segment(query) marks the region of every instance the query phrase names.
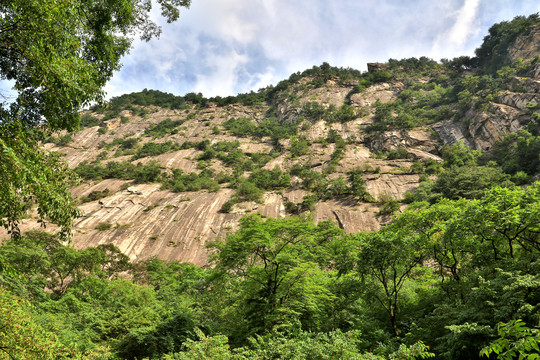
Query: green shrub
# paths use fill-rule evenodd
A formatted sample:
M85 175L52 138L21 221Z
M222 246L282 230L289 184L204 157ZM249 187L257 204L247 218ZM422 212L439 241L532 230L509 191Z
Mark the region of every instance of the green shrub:
M289 151L290 151L292 156L294 157L298 157L309 154L309 142L304 138L306 137L302 137L301 139L291 141L291 145Z
M95 190L91 192L87 195L80 198L80 203L84 203L98 200L105 197L109 196L110 192L110 191L107 187L106 189L99 191L100 190Z
M485 191L494 186L507 186L511 185L510 176L502 172L501 169L492 167L471 165L469 166L453 166L444 172L440 174L432 189L433 193L439 193L441 197L452 199L466 198L469 199L477 199L482 197Z
M256 125L248 118L241 117L237 119L233 118L228 120L223 124L226 129L230 131L233 135L237 136L242 137L252 136L255 132Z
M67 146L73 139L73 135L69 133L64 135L56 137L55 136L51 136L47 138L42 142L47 143L49 143L47 142L53 143L58 146Z
M257 186L258 188L266 190L274 190L287 188L290 184L290 177L288 173L282 172L280 168L276 166L272 171L260 169L255 169L249 177L249 181Z
M300 213L301 207L297 204L293 202L289 201L285 201L284 203L285 211L290 214L294 214L296 215Z
M261 201L261 197L264 192L263 190L258 188L255 184L247 180L241 180L238 185L236 191L236 197L241 201L252 201L259 202Z
M103 121L93 116L88 113L81 115L80 126L80 127L84 128L87 127L91 127L101 125L102 122Z
M388 160L404 159L408 159L409 158L409 154L406 148L402 147L398 147L398 148L389 152L388 152L386 156Z
M379 196L379 201L381 204L381 206L379 210L379 215L389 215L395 213L398 209L399 211L400 206L399 202L391 197L388 193L384 193Z
M218 182L212 178L214 172L206 170L198 174L193 172L185 174L181 169L174 169L172 174L167 177L163 180L163 186L168 189L172 190L174 192L197 191L205 189L214 192L220 189Z
M108 230L112 228L112 224L107 222L101 222L96 225L95 229L99 231L103 231Z
M171 141L168 141L164 143L155 143L151 142L143 144L142 148L138 149L134 156L133 155L132 160L150 156L156 156L172 151L180 150L180 145Z
M302 212L303 211L313 211L315 210L318 199L316 196L312 195L305 195L302 200L301 204L300 204Z
M316 122L323 119L324 118L326 113L326 109L324 106L317 102L307 102L302 106L301 113L305 118L306 118L313 122Z
M229 213L232 209L233 205L236 204L236 200L232 200L232 199L225 202L220 209L220 212L225 213Z
M177 127L183 124L186 120L180 119L182 120L177 120L173 121L172 119L168 118L155 125L151 125L148 129L145 130L144 135L153 137L154 138L159 138L163 137L167 135L172 135L178 133Z

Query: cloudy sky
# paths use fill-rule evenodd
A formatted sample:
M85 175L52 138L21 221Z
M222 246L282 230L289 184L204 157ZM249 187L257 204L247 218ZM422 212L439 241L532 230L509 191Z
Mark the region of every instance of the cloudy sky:
M326 61L332 65L366 70L366 62L383 62L391 58L396 59L425 56L438 60L463 55L472 55L492 24L515 17L540 12L540 2L535 0L226 0L192 0L191 9L182 9L180 20L170 25L159 19L157 10L154 15L163 28L162 36L149 42L134 41L132 52L123 59L123 67L105 87L109 97L144 89L155 89L181 95L190 92L200 92L207 96L226 96L258 89L285 79L293 72L301 71Z

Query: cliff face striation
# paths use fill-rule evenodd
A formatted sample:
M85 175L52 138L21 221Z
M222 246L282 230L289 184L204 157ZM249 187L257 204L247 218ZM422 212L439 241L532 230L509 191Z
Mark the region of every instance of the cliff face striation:
M78 248L112 243L133 260L156 256L163 259L188 261L201 266L208 262L207 243L223 237L235 230L241 217L252 213L277 218L302 213L318 221L334 220L347 232L376 230L391 219L391 214L405 207L401 202L408 192L414 191L430 174L422 172L430 165L443 162L440 151L443 145L463 142L472 149L487 150L508 133L517 131L531 122L540 101L540 26L536 26L525 36L517 37L507 52L512 62L521 61L519 67L494 76L498 87L482 87L482 76L474 70L442 65L424 58L371 65L368 73L330 67L326 64L292 76L278 85L255 94L228 98L204 99L198 95L179 97L153 91L127 95L114 100L106 107L96 107L84 113L82 130L75 134L61 134L44 142L45 149L62 153L69 166L77 171L84 180L71 191L80 201L81 216L73 225L73 245ZM36 219L31 217L21 225L22 230L40 229Z

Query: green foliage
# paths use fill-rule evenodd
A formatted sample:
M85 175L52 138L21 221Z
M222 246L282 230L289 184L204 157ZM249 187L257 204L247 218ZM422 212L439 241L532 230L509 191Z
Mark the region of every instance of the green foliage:
M102 198L106 197L110 195L110 190L107 188L103 190L95 190L91 191L88 195L84 196L83 196L78 200L82 203L84 203L98 200Z
M30 208L32 203L38 203L37 211L42 223L46 220L59 225L62 236L69 237L72 221L80 212L74 208L75 203L68 189L74 182L74 177L69 171L65 163L58 154L49 153L39 148L33 138L18 126L5 124L0 127L0 184L0 225L16 236L18 232L18 223Z
M287 188L290 184L290 177L287 173L283 172L280 168L276 166L273 170L269 171L270 170L258 169L254 170L249 177L248 180L259 188L266 190L275 190Z
M276 117L270 117L255 125L250 119L244 118L237 118L239 119L232 118L224 122L224 127L236 136L245 137L251 136L259 138L264 137L270 137L275 140L288 138L297 134L297 124L293 122L280 123Z
M386 312L388 321L395 336L399 336L398 318L400 311L401 298L405 284L416 275L417 270L421 267L426 257L426 251L427 244L424 238L417 236L413 233L406 232L398 225L392 224L375 233L360 234L359 242L360 250L358 254L358 263L357 268L361 275L369 279L368 295L374 303L381 305Z
M410 156L406 148L402 147L399 147L395 150L393 150L389 152L386 154L386 158L389 160L402 159L408 159Z
M229 213L232 209L232 208L237 202L236 200L232 199L223 203L220 209L220 212L225 213Z
M180 146L177 142L168 141L163 143L156 143L150 142L146 143L140 148L136 152L131 159L134 160L145 157L151 156L155 156L172 151L180 150Z
M135 180L136 183L141 183L154 182L159 180L161 176L161 169L160 165L153 161L150 162L144 165L140 163L136 165L126 161L120 162L110 161L104 167L100 162L90 163L84 161L73 170L81 177L88 180L93 179L104 179L113 178L129 180Z
M337 110L333 104L327 107L317 102L307 102L302 105L301 114L312 122L316 122L320 120L324 120L329 123L338 122L344 123L355 119L357 116L355 108L353 106L345 104L338 109Z
M112 145L119 145L120 149L123 150L132 150L136 148L139 140L138 138L128 138L126 139L116 138L112 141Z
M339 122L343 123L348 122L354 120L357 116L356 112L354 107L346 104L344 104L337 110L331 122Z
M96 230L101 231L110 230L112 228L112 224L107 222L100 222L102 223L98 223L95 228Z
M120 357L126 359L151 358L156 358L163 354L176 352L184 348L184 342L193 336L194 328L194 319L190 316L191 314L178 313L155 326L149 326L136 329L131 331L124 337L119 345L119 352Z
M323 285L328 281L324 272L315 265L319 261L324 261L321 257L332 241L343 233L331 223L320 223L317 227L311 222L301 218L285 219L269 219L265 221L256 215L242 218L239 231L227 237L224 243L217 242L210 245L218 251L213 257L216 269L232 276L240 276L245 279L238 290L240 294L237 319L246 319L242 324L238 324L239 336L245 338L251 334L268 332L275 327L286 329L295 328L295 321L303 321L308 328L317 329L324 326L322 315L331 305L331 295Z
M476 165L480 152L471 150L465 145L461 141L452 145L445 144L441 149L441 153L444 160L443 167L459 166L472 166Z
M291 154L292 157L298 157L309 154L309 143L306 139L301 137L300 139L295 139L291 141L291 144L289 150Z
M177 127L181 126L185 121L184 119L176 120L174 121L168 118L155 125L151 125L150 127L145 130L144 135L153 137L154 138L159 138L163 137L167 135L172 135L178 133Z
M119 114L121 110L126 109L134 111L136 108L132 106L134 105L145 107L152 105L172 109L184 109L186 100L182 97L176 96L172 94L162 92L158 90L152 90L144 89L143 91L135 93L126 94L116 97L111 98L105 107L94 106L93 111L106 111Z
M316 333L300 332L293 337L287 337L279 333L274 333L262 336L258 336L251 340L250 349L244 349L241 354L250 359L292 359L296 360L305 359L311 359L315 360L324 359L376 360L382 360L382 357L376 356L369 353L365 354L361 354L358 349L358 346L361 342L361 335L358 331L342 332L338 330L326 333Z
M389 356L389 360L411 360L419 358L422 359L431 358L435 357L435 354L428 351L429 347L425 345L422 341L419 341L409 347L408 347L403 344L401 344L398 350L394 353Z
M394 213L400 209L400 205L398 201L394 199L388 194L385 193L380 195L379 200L381 204L381 207L379 211L379 215L390 215Z
M2 4L2 14L1 27L10 30L2 33L2 43L11 44L2 54L0 60L3 78L14 82L14 88L18 91L16 103L21 105L12 107L8 104L3 104L2 123L7 124L20 121L26 127L39 124L45 119L47 125L52 129L76 130L79 122L79 110L93 101L100 101L103 95L102 88L120 66L120 58L129 51L133 34L140 31L143 38L147 40L159 34L159 28L150 18L148 13L151 7L138 0L98 4L79 1L75 4L46 1L18 1L12 4ZM189 6L190 1L175 2L164 1L160 3L168 20L177 20L179 6Z
M255 133L256 125L252 121L247 118L240 117L239 119L232 118L228 120L223 124L226 129L230 131L232 135L243 137L251 136Z
M471 199L481 198L485 191L496 185L507 186L513 185L510 181L510 177L502 172L499 168L487 166L473 166L453 166L439 175L433 186L432 191L440 196L451 199L457 199L461 197Z
M241 179L237 184L235 197L240 201L251 201L260 202L262 195L265 192L259 188L253 183L247 180Z
M516 174L521 171L529 175L535 175L540 173L540 158L538 155L540 152L540 136L535 136L525 130L521 130L517 133L511 133L494 144L488 156L500 165L504 172L511 174Z
M195 341L191 339L187 339L186 346L187 347L186 351L172 355L166 355L163 360L218 360L241 359L241 358L232 354L228 343L228 339L225 335L207 336L199 329L194 329L200 341Z
M64 135L56 137L52 136L49 137L43 141L45 143L50 142L55 144L58 146L67 146L73 139L73 135L69 133Z
M102 121L88 113L86 113L81 116L80 125L80 127L83 128L97 126L101 125Z
M503 66L509 64L508 49L517 37L521 35L525 36L529 33L531 26L536 25L540 23L540 19L538 14L533 14L527 17L523 16L517 16L511 21L503 21L492 26L489 30L489 35L485 36L482 45L475 51L479 65L483 67L486 72L490 73L494 73Z
M71 359L75 356L74 352L62 344L53 333L45 330L30 317L28 309L30 307L28 303L10 294L4 289L0 287L0 359L4 360L15 359L41 359L46 360Z
M536 331L526 328L538 324L540 305L540 184L536 183L526 188L492 188L479 200L443 200L430 205L424 203L395 216L394 221L377 231L347 235L333 223L321 222L316 225L307 218L264 219L254 215L243 218L237 231L212 244L212 267L200 268L190 264L150 259L133 265L112 244L79 250L62 244L58 237L41 232L27 233L17 239L4 240L0 250L0 286L35 304L25 310L24 325L18 336L27 336L38 323L38 339L51 340L49 330L57 335L54 346L45 346L41 350L70 349L70 355L91 358L210 358L265 359L269 358L300 359L308 358L413 359L436 357L442 359L479 359L479 353L515 358L532 355L538 341ZM18 343L17 336L0 337L3 345ZM308 194L297 208L314 203L315 198ZM10 304L0 290L0 309ZM499 322L510 323L500 326L497 341L496 329ZM12 331L9 324L0 331Z
M383 103L377 100L374 105L375 111L374 123L366 128L366 132L380 132L393 129L407 129L424 125L451 118L453 114L447 103L451 102L450 98L451 94L449 90L437 84L431 91L414 91L406 89L402 92L397 100Z
M302 115L313 122L315 122L324 119L327 109L321 104L317 102L306 102L302 107L301 111Z
M264 137L268 136L273 140L286 139L297 134L298 127L295 122L288 122L280 123L276 117L271 117L258 124L256 131L256 136L260 137Z
M502 360L522 359L533 360L540 357L540 335L537 329L529 329L522 320L514 320L507 323L500 323L498 326L498 332L499 338L492 342L489 346L485 347L481 350L480 355L488 357L493 353L497 355L497 359Z
M175 192L198 191L205 189L213 192L218 191L220 187L217 181L213 179L213 173L206 170L198 174L193 172L186 174L180 169L174 169L171 175L167 176L162 182L164 187Z

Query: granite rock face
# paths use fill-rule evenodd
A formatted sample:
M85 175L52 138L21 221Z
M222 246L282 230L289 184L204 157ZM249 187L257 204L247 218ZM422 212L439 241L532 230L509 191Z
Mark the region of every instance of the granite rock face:
M131 156L108 146L118 139L135 138L140 146L150 142L159 143L170 141L174 143L208 141L212 144L222 141L238 141L243 153L268 153L277 146L281 152L263 167L270 170L276 167L286 171L297 164L309 164L311 171L324 172L337 146L325 140L332 131L348 142L337 167L327 178L347 177L347 172L358 168L364 171L365 186L374 201L362 203L350 197L317 202L312 212L313 221L333 220L347 232L374 231L391 219L387 216L380 216L381 199L403 199L406 193L415 190L419 184L419 176L410 170L414 161L441 160L439 151L442 145L462 142L473 149L486 150L507 133L518 131L531 119L531 108L540 102L540 63L525 77L515 77L508 85L508 89L479 110L473 103L460 119L449 119L415 129L386 131L374 134L363 130L374 122L375 103L395 101L405 86L399 80L375 84L359 93L353 91L358 82L328 78L322 86L312 87L309 78L303 79L279 96L277 103L248 106L239 104L172 110L151 106L145 108L146 115L142 117L133 111L123 111L118 117L104 121L105 132L97 126L82 129L67 146L57 146L52 143L44 144L45 149L61 152L71 168L99 159L105 164L110 161L130 161L144 164L154 160L166 171L180 169L186 173L202 171L199 157L203 152L192 147L131 161ZM289 217L285 210L288 203L300 204L308 191L299 188L300 178L291 175L292 188L281 191L267 191L260 202L239 202L227 213L220 212L222 205L233 197L234 190L223 186L216 192L204 191L176 193L161 188L160 184L139 184L117 179L84 182L72 189L73 196L81 198L95 191L108 190L108 197L80 204L80 208L84 215L74 222L72 243L77 249L111 242L135 261L155 256L162 259L186 261L199 265L207 264L209 254L206 246L209 242L223 238L238 227L238 219L250 213L269 217ZM307 154L295 157L289 152L291 140L281 140L277 145L269 138L236 137L223 129L223 123L232 118L249 118L255 123L263 122L270 111L283 123L302 117L302 108L308 102L320 104L324 109L350 104L358 113L358 118L344 123L327 123L323 120L311 122L300 128L298 136L310 141L311 145ZM529 58L539 54L540 27L536 27L527 38L519 38L509 51L513 58ZM177 132L156 138L145 136L146 130L166 119L183 121ZM408 159L389 160L380 158L377 152L406 149ZM215 160L203 165L215 171L229 173L234 170ZM40 229L35 217L23 220L21 230ZM382 64L371 65L374 72L385 68ZM46 228L54 232L54 225Z
M529 34L525 36L519 36L509 48L508 51L509 55L512 60L523 59L530 59L536 56L540 53L540 24L535 26L531 27Z

